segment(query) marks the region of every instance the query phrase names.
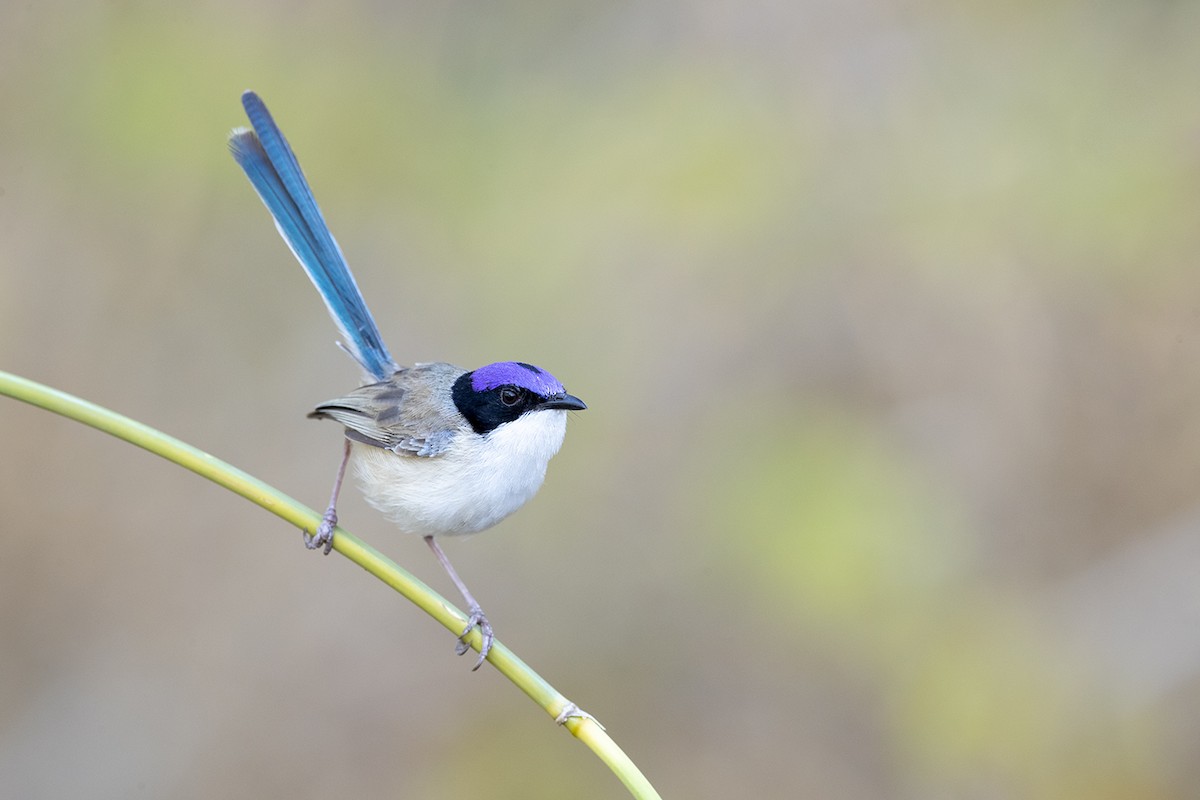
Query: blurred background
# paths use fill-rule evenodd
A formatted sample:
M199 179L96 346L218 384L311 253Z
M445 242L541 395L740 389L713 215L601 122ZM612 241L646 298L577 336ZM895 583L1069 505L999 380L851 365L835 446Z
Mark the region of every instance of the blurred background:
M260 91L291 140L396 357L467 365L517 358L546 366L585 401L537 499L489 534L445 545L507 644L603 724L667 798L1189 798L1200 778L1200 3L701 2L655 3L5 3L0 18L0 365L162 428L321 508L340 454L340 431L303 415L358 380L321 303L224 146L246 87ZM0 795L7 797L625 797L624 790L597 760L496 673L453 656L451 635L345 560L307 553L298 532L258 508L140 450L36 409L0 397ZM454 591L421 541L398 533L348 490L341 521L451 598Z

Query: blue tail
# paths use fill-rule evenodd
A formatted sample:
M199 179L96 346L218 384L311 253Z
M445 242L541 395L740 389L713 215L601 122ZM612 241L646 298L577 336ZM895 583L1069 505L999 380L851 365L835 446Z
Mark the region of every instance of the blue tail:
M398 368L388 351L342 254L328 227L292 150L261 99L250 90L242 94L242 102L254 130L236 129L229 137L231 154L243 169L275 220L277 228L321 295L344 340L343 346L374 379L383 380L391 376Z

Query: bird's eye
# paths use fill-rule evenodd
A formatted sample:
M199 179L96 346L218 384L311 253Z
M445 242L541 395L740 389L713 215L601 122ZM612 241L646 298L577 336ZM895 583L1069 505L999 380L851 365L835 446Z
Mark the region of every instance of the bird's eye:
M522 398L522 392L515 387L509 386L505 386L500 389L499 396L501 403L508 407L512 407L518 404Z

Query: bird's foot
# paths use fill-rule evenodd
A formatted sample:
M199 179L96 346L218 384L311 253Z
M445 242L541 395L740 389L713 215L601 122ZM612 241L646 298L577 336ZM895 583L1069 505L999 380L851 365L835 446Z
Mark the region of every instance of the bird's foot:
M471 649L465 638L475 627L479 627L482 639L479 658L471 671L478 670L486 659L492 647L494 640L494 631L486 616L478 605L471 605L470 610L470 615L466 626L460 635L455 649L457 655L463 655Z
M331 505L325 512L315 534L311 536L307 531L303 532L306 547L311 550L319 549L323 547L325 556L330 553L333 545L334 531L338 520L336 508Z

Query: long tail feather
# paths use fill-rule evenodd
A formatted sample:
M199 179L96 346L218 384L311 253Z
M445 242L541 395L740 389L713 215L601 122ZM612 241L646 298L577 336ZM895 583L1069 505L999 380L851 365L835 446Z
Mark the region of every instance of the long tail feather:
M230 150L272 215L278 230L318 290L343 338L343 346L368 374L379 381L390 377L398 368L388 351L341 251L326 223L294 154L263 102L255 93L246 90L241 100L254 130L235 129L229 139Z

